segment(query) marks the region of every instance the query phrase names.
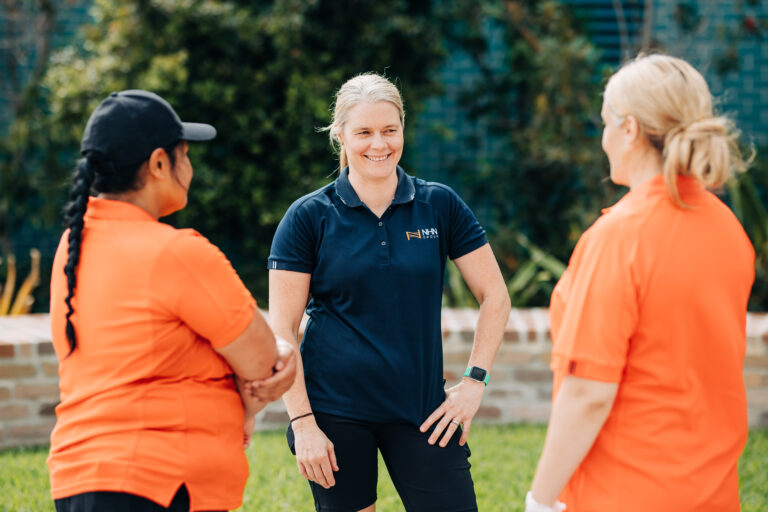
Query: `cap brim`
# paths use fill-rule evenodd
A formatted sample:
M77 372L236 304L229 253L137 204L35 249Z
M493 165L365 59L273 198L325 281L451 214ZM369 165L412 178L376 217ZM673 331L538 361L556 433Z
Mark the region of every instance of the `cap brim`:
M216 129L211 125L200 123L194 123L182 122L182 132L181 139L188 141L204 141L214 139L217 133Z

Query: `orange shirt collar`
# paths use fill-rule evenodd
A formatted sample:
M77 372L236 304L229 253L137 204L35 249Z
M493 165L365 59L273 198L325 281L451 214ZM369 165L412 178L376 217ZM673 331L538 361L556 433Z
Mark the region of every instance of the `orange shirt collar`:
M149 221L158 222L155 218L143 209L133 204L122 201L93 197L89 197L85 219L129 220L132 221Z
M652 197L660 194L667 195L666 185L662 174L657 174L640 185L629 191L618 202L611 206L600 210L603 214L607 213L613 208L617 207L622 202ZM677 182L678 192L685 202L685 197L704 191L704 187L694 176L677 176Z

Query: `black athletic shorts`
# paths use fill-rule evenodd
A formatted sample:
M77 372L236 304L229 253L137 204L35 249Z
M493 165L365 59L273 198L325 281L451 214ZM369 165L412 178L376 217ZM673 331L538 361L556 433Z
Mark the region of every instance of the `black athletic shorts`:
M328 489L309 481L317 512L355 512L376 503L378 458L377 451L381 452L390 476L407 512L477 512L476 500L468 459L470 455L469 445L461 446L457 443L462 433L459 428L445 448L427 443L431 430L422 434L415 425L404 423L379 423L352 419L316 412L315 419L320 428L334 445L339 471L334 473L335 485ZM293 430L289 425L286 435L290 449L295 455Z
M65 498L54 500L56 512L183 512L188 512L190 508L190 502L188 492L185 485L181 485L170 505L166 508L146 498L127 493L101 491L84 493Z

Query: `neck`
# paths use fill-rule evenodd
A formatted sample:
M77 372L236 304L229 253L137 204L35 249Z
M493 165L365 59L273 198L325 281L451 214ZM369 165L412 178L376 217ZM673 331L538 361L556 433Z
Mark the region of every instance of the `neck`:
M655 176L662 173L663 167L663 159L660 153L655 150L648 149L639 154L634 160L628 163L629 169L633 170L629 173L629 185L630 189L636 188Z
M118 193L101 193L96 197L112 200L125 202L137 206L147 212L157 220L160 216L160 210L155 203L149 196L141 191L133 191Z
M381 179L367 179L361 176L350 167L348 176L350 184L362 202L379 217L388 208L394 198L398 183L398 174L394 172L387 176Z

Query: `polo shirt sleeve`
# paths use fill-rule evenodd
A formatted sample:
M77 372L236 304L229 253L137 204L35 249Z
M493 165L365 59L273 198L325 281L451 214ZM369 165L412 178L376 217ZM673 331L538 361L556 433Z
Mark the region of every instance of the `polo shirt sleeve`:
M451 189L446 187L449 192L449 239L448 256L453 260L465 255L488 243L484 230L473 213L463 200Z
M565 301L562 317L554 342L551 367L554 372L562 376L569 375L606 382L619 382L626 362L630 339L636 328L638 317L637 288L633 271L633 264L636 240L631 232L622 231L620 223L614 222L594 226L587 231L578 242L566 273L555 292L562 294Z
M243 333L252 320L256 310L256 302L237 274L226 256L203 236L193 230L179 230L177 235L164 249L153 274L155 288L161 286L161 296L166 297L163 306L173 315L180 319L196 333L209 341L214 348L220 348L230 343Z
M317 236L309 209L302 200L296 202L289 208L279 224L273 239L268 264L269 269L287 270L311 274L314 270L316 262L316 246Z

